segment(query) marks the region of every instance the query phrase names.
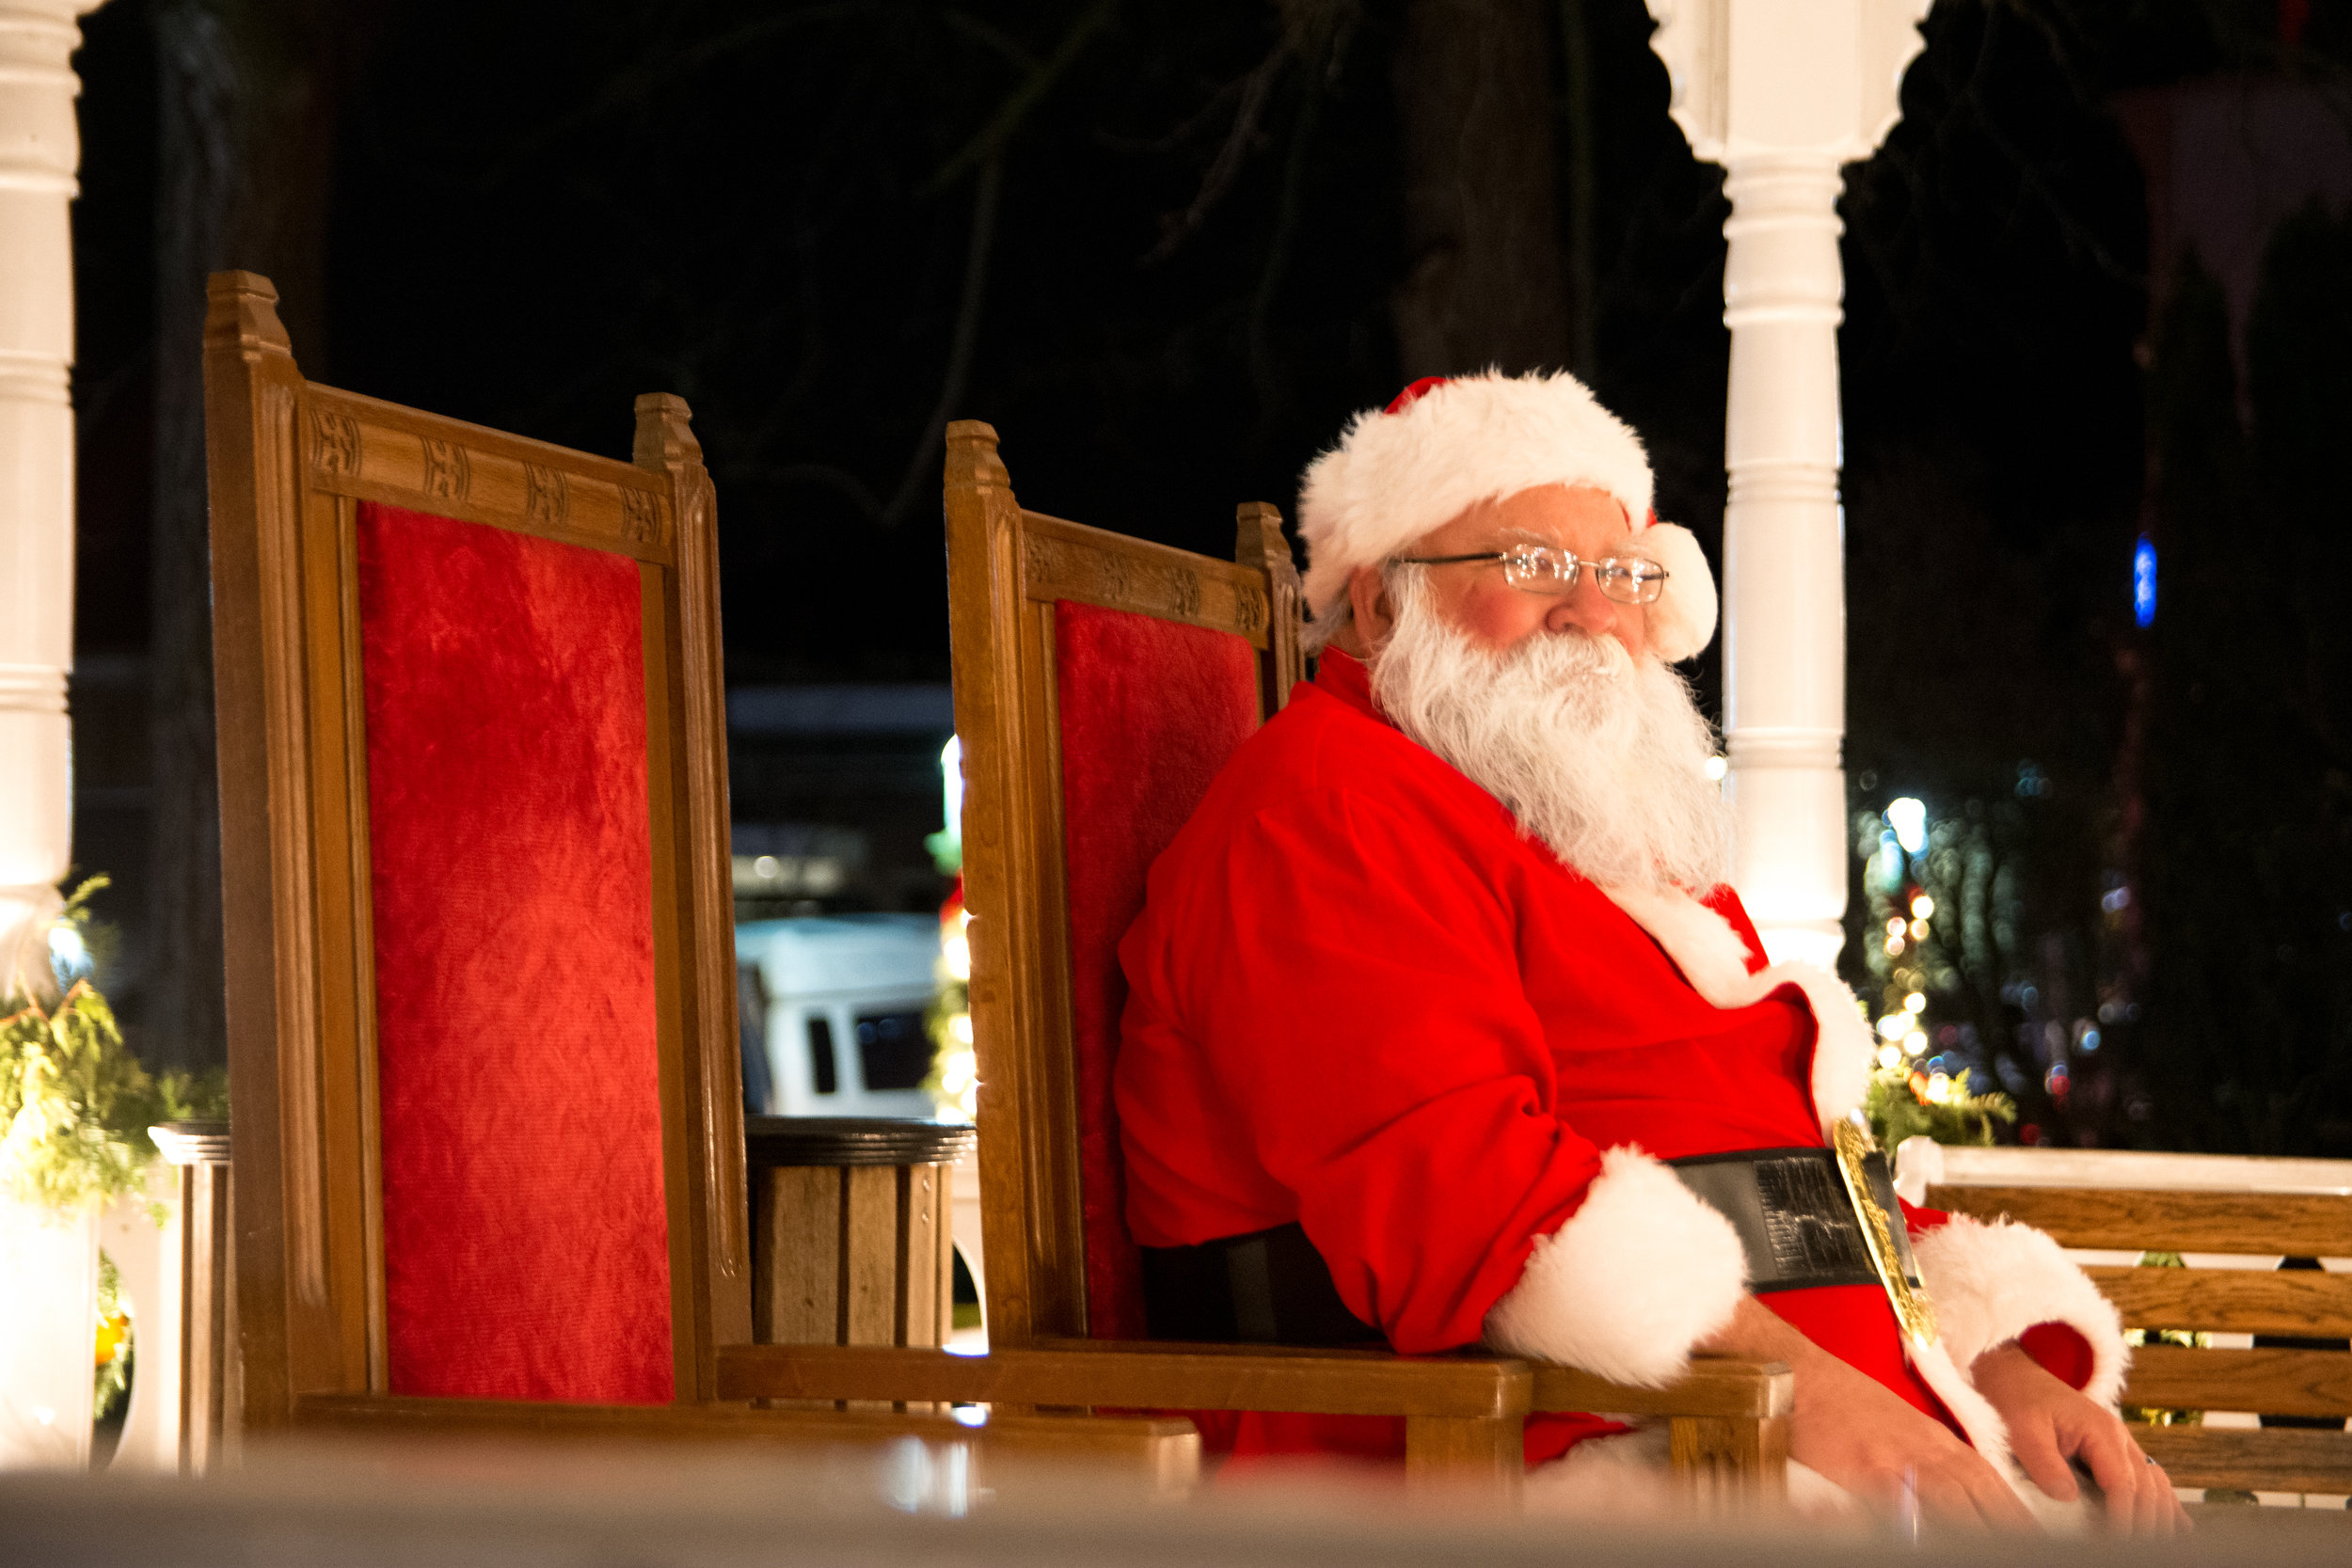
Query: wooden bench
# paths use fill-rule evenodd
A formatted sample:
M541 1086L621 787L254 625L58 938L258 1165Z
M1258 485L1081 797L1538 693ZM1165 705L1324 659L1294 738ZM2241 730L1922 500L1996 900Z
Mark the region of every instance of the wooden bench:
M2064 1247L2100 1253L2182 1253L2191 1267L2090 1263L2088 1274L2120 1311L2126 1329L2270 1336L2325 1342L2352 1337L2352 1274L2208 1265L2213 1255L2254 1258L2352 1258L2352 1164L2342 1167L2344 1191L2169 1190L2026 1183L2016 1176L2038 1174L2029 1164L2010 1164L2006 1184L1968 1184L1965 1174L1997 1179L2000 1169L1963 1173L1963 1180L1928 1183L1926 1204L1989 1221L2002 1215L2050 1232ZM2131 1408L2332 1418L2339 1429L2218 1427L2188 1422L2140 1427L2136 1433L2178 1486L2255 1492L2352 1494L2352 1351L2305 1344L2217 1347L2149 1342L2135 1349L2122 1400ZM2233 1173L2227 1164L2188 1157L2190 1164L2169 1167L2191 1180L2225 1182ZM2116 1175L2162 1178L2168 1167L2136 1161L2109 1165Z

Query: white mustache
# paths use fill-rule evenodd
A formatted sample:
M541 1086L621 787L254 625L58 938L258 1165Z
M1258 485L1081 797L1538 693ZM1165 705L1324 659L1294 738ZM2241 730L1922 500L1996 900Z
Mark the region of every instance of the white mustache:
M1399 727L1497 798L1567 863L1602 885L1657 888L1668 882L1704 891L1728 875L1728 818L1719 791L1704 771L1714 739L1682 679L1663 664L1633 657L1615 638L1572 631L1536 634L1499 653L1480 648L1438 615L1417 578L1401 582L1396 626L1371 664L1375 695Z

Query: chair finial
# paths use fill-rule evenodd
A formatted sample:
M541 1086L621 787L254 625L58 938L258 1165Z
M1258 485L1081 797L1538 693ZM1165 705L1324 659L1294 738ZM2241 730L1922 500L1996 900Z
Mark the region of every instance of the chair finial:
M270 278L257 273L232 270L212 273L207 279L208 305L204 327L205 341L234 343L248 349L274 350L291 356L291 340L276 310L279 295Z
M1265 712L1268 717L1286 705L1292 689L1306 675L1300 642L1302 620L1300 582L1279 506L1261 501L1241 503L1236 510L1236 562L1242 566L1265 573L1269 614L1264 691Z
M1009 474L998 454L998 434L991 424L978 420L955 420L946 425L946 484L951 488L960 484L974 488L991 486L1009 487Z
M641 467L660 471L703 462L702 449L691 427L691 411L684 398L668 393L648 393L638 396L633 404L636 420L632 461Z
M1236 509L1237 534L1235 559L1240 563L1266 570L1274 585L1296 588L1297 575L1289 542L1284 534L1281 510L1271 502L1242 502Z

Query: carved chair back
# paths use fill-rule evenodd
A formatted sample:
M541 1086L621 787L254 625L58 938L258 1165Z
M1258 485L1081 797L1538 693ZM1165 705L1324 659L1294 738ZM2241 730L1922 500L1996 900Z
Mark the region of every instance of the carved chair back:
M1275 507L1251 502L1237 515L1237 562L1226 562L1023 510L1014 495L991 426L965 420L949 426L946 498L956 705L966 780L963 835L973 1022L981 1083L978 1110L988 1320L992 1347L1012 1349L1053 1338L1144 1338L1136 1250L1128 1235L1110 1077L1125 990L1115 949L1141 905L1147 868L1180 829L1232 751L1284 703L1302 672L1298 584Z
M639 398L633 464L612 461L316 385L301 376L265 277L230 272L211 278L205 356L234 1147L238 1315L247 1429L288 1423L303 1399L411 1394L648 1404L712 1398L716 1346L751 1338L712 488L680 399Z

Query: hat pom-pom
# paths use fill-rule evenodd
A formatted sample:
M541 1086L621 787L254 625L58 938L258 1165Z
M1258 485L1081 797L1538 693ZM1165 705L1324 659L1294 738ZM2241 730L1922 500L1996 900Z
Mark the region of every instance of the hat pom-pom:
M1718 594L1703 550L1689 530L1670 523L1653 523L1636 536L1638 545L1655 557L1670 575L1664 594L1649 608L1648 637L1652 651L1665 662L1678 662L1699 654L1713 638L1718 617Z

